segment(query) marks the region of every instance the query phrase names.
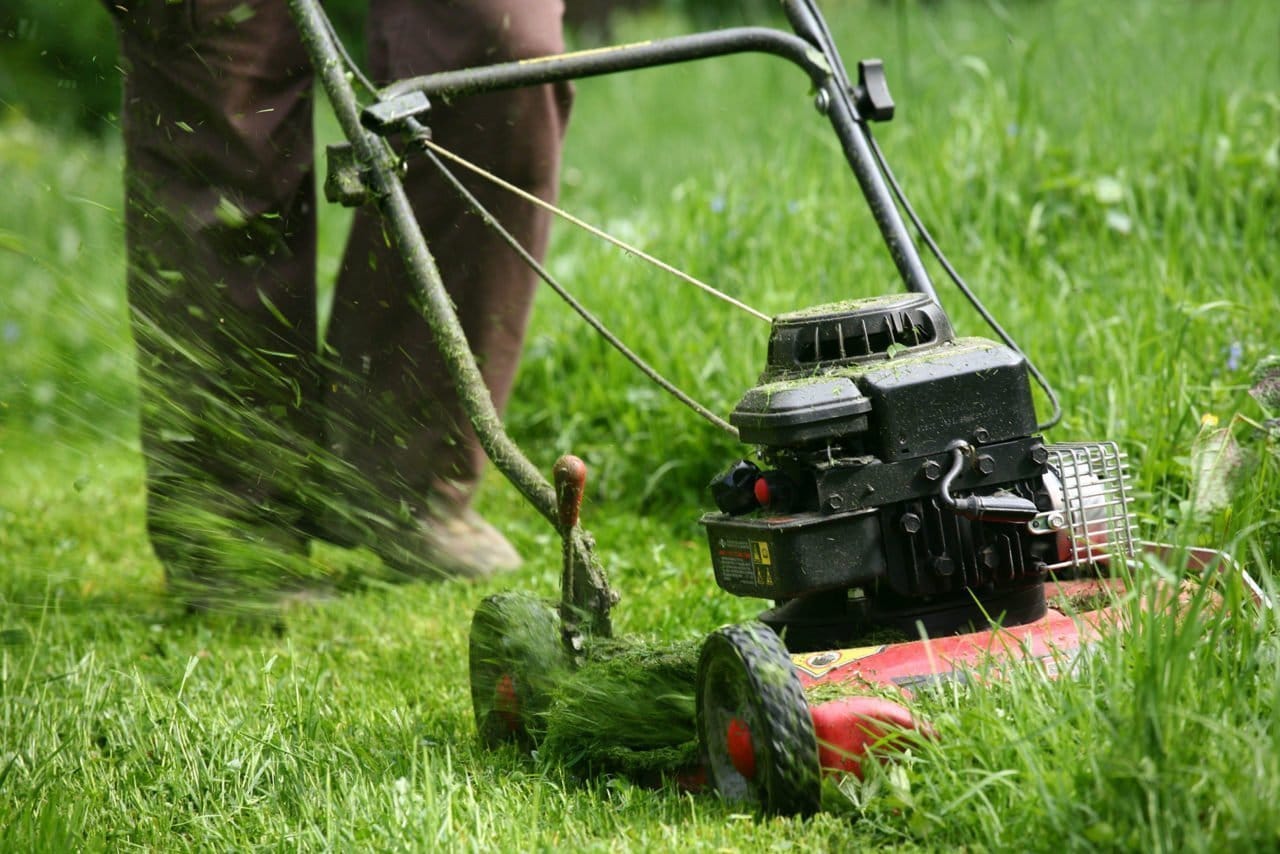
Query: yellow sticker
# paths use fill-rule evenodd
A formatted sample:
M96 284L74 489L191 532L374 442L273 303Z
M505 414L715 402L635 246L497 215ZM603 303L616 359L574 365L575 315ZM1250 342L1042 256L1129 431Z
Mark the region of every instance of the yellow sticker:
M796 668L815 678L819 678L843 666L875 655L885 650L885 645L794 654L791 658Z
M752 559L754 563L765 566L772 566L770 547L767 542L759 541L751 541L752 553Z

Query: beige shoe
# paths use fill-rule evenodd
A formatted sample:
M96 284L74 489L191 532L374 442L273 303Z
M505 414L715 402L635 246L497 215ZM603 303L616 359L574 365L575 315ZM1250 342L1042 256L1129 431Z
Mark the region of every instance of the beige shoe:
M372 546L388 567L409 576L420 578L458 577L472 579L482 579L521 568L523 561L517 551L501 533L473 510L468 508L455 515L429 518L418 522L416 528Z

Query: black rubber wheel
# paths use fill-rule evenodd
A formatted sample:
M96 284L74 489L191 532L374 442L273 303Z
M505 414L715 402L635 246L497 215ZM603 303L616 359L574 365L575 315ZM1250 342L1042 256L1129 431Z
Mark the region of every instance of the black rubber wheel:
M544 718L556 680L567 672L569 661L561 640L559 615L553 605L527 594L505 592L488 597L481 602L473 617L469 642L470 687L478 735L483 745L490 747L513 742L527 749L535 747L545 731Z
M766 813L808 815L818 810L821 802L821 772L816 735L803 690L788 653L779 637L761 622L721 628L709 636L702 647L698 665L696 707L699 744L712 781L725 800L752 805Z

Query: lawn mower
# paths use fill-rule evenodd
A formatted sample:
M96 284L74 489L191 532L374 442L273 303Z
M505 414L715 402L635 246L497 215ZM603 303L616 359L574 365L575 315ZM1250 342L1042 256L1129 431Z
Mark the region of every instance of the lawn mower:
M717 475L710 488L717 509L702 516L717 585L730 594L772 601L757 621L713 631L687 663L657 655L676 685L685 679L692 709L673 701L695 732L696 749L674 756L685 783L704 781L726 797L775 813L808 813L820 808L823 774L859 772L863 759L905 731L927 739L933 730L909 710L910 696L927 684L965 679L994 664L1024 662L1055 676L1120 617L1112 606L1126 567L1147 551L1172 560L1173 549L1139 542L1132 517L1126 457L1114 443L1048 444L1041 436L1061 415L1050 385L956 274L910 206L870 132L870 123L891 120L895 107L879 60L859 61L854 83L813 0L782 0L792 31L745 27L413 78L378 90L362 108L351 85L359 76L314 0L289 0L349 143L330 148L326 194L337 203L378 203L417 283L418 297L488 457L560 534L563 545L562 598L554 604L515 591L485 598L474 615L470 640L471 692L479 736L487 744L539 745L554 723L557 686L593 665L629 655L611 636L610 612L617 602L579 518L587 467L574 456L560 458L549 484L502 429L397 177L405 161L391 147L394 139L450 176L445 162L484 173L429 138L431 101L745 52L775 54L802 69L814 90L816 109L829 120L903 282L905 293L821 305L772 317L764 372L724 422L634 356L511 238L508 243L596 329L663 387L754 450ZM999 340L957 336L908 229L907 219L950 277L989 323ZM1178 552L1199 571L1240 570L1219 551ZM1044 422L1037 418L1032 383L1040 385L1053 412ZM451 179L486 221L505 234L458 181Z

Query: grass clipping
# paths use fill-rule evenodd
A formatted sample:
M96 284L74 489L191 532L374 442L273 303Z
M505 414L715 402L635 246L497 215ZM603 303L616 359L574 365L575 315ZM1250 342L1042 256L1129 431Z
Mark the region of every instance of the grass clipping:
M695 718L695 684L700 641L691 641L665 645L612 643L592 649L590 658L582 667L557 684L548 712L546 733L538 751L541 757L581 773L616 773L643 778L693 769L699 762Z
M696 727L696 673L702 640L664 644L618 641L596 642L584 666L556 680L545 715L545 732L539 745L539 758L584 775L614 773L646 781L696 769L700 761ZM859 681L834 683L820 683L805 689L806 701L814 705L851 696L882 693ZM885 697L901 699L897 691L884 690Z

